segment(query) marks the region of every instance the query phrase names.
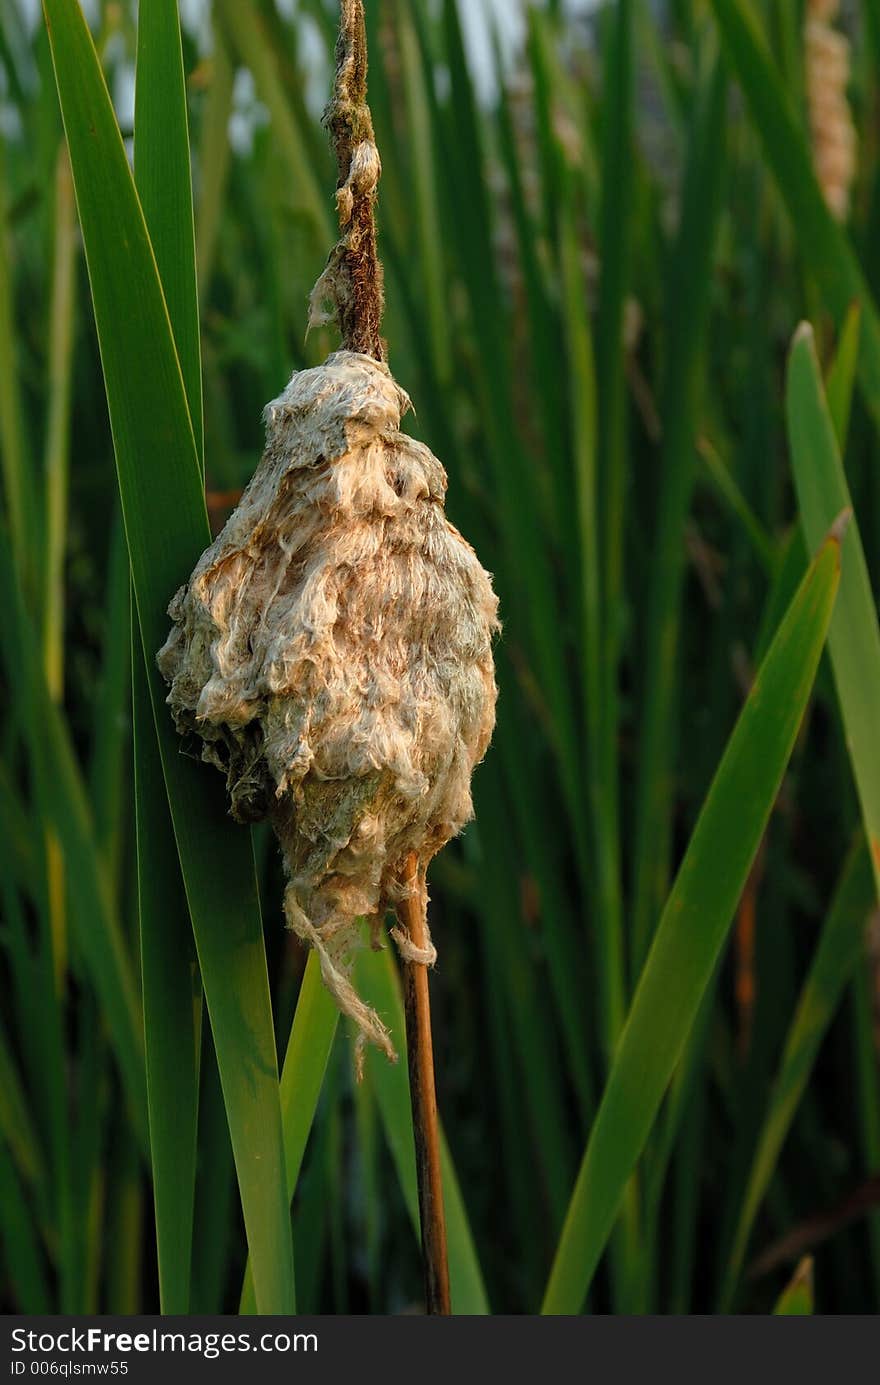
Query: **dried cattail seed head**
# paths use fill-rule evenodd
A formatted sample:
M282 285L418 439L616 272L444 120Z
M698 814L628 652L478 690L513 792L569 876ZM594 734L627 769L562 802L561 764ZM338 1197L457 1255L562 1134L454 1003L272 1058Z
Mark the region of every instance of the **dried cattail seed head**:
M358 998L347 975L362 916L371 917L376 931L386 910L403 896L406 860L415 852L423 904L426 865L471 816L470 774L486 749L494 724L496 693L491 645L498 626L496 596L474 552L444 515L445 471L429 449L398 430L409 401L384 364L358 352L340 351L319 368L296 373L281 396L266 409L267 439L264 456L237 509L168 608L174 625L158 661L171 689L168 700L180 732L200 736L202 757L225 771L233 815L245 822L268 816L280 841L288 877L284 909L291 928L319 952L325 983L364 1036L393 1053L382 1021Z

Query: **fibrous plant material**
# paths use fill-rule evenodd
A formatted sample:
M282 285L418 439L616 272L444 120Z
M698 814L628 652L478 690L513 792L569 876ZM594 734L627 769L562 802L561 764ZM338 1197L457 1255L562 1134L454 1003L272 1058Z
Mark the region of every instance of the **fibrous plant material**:
M857 138L847 97L850 74L850 46L846 36L833 27L839 10L839 0L808 0L804 32L806 93L815 172L829 208L838 220L845 221L849 215L850 197L856 169Z
M320 952L325 983L365 1035L391 1051L386 1030L355 994L345 974L361 916L373 917L375 937L386 907L402 900L405 858L416 851L422 900L427 863L471 817L470 777L492 734L496 693L491 646L498 604L476 554L444 516L445 471L428 449L398 430L408 400L385 365L365 355L341 350L319 368L296 373L281 396L266 408L267 449L242 501L168 609L175 624L158 662L171 687L169 700L179 731L201 737L203 758L226 772L233 816L244 823L270 817L280 841L289 877L284 907L291 928Z
M340 158L339 204L343 238L332 254L319 292L333 301L346 346L318 368L295 373L283 393L265 411L267 438L263 459L233 515L169 607L174 626L158 658L178 730L201 739L201 757L226 773L233 816L243 823L270 818L280 843L288 877L284 906L289 926L319 953L325 984L364 1036L394 1055L386 1027L355 993L348 972L363 916L370 917L376 945L385 911L415 896L424 917L427 905L425 874L431 858L473 815L469 780L493 733L496 692L491 645L499 621L490 578L444 512L446 472L428 448L398 430L410 400L390 375L378 335L382 300L371 214L376 185L360 173L378 163L367 150L373 129L355 107L365 91L365 59L359 68L362 9L345 1L342 19L361 16L338 51L337 90L327 116L338 151L344 143L350 163ZM398 928L392 933L405 960L432 964L436 955L426 926L421 948Z

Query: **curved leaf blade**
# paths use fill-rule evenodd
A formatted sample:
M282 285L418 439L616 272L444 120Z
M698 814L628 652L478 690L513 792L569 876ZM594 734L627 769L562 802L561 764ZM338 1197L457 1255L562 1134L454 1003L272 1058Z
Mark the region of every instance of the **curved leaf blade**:
M617 1213L626 1182L640 1155L723 946L733 914L773 806L811 690L832 611L839 578L839 540L831 535L813 562L771 646L728 743L664 910L632 1005L582 1163L544 1301L544 1314L579 1313Z

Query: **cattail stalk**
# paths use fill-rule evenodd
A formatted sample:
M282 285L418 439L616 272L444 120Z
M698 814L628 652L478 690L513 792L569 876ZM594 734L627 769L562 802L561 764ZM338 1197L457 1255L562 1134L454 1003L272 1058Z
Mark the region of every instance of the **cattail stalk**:
M384 304L383 273L377 250L375 215L376 188L382 170L367 99L367 51L363 0L341 0L340 32L336 50L336 78L333 98L324 115L338 164L337 207L342 235L312 296L312 317L326 318L320 302L328 299L342 335L343 348L385 361L386 351L380 332ZM404 962L404 999L410 1089L415 1147L427 1314L449 1315L451 1308L427 965L435 955L427 924L427 894L417 852L411 852L405 865L403 898L398 910L402 926L394 931Z
M336 196L341 235L311 296L310 324L338 323L344 349L365 354L384 362L386 354L380 331L384 305L383 272L377 249L375 205L381 165L367 99L367 50L363 0L341 0L340 32L336 48L336 71L333 98L324 112L323 123L329 132L339 171Z
M429 1315L449 1315L451 1311L447 1242L440 1158L439 1122L436 1097L428 978L426 964L413 960L404 960L404 994L410 1091L412 1108L425 1288L426 1308ZM423 949L429 942L425 926L425 912L417 893L411 893L401 911L408 939L416 949ZM408 862L407 873L413 887L418 884L418 860L414 853Z

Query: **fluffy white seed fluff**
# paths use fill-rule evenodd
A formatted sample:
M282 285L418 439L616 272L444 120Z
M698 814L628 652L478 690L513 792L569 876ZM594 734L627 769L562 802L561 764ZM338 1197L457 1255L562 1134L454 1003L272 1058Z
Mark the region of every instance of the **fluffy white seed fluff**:
M319 952L325 983L364 1036L393 1053L386 1028L356 994L348 975L362 916L372 919L375 942L385 911L406 894L405 864L415 852L419 866L416 887L425 902L424 875L430 859L473 816L469 781L494 728L496 693L491 645L498 626L496 596L473 550L444 515L446 472L428 448L398 430L409 401L384 365L364 355L340 350L319 368L296 373L280 397L266 408L267 441L263 459L232 517L168 607L174 626L158 658L178 730L201 737L201 756L225 771L233 815L244 822L270 817L281 845L288 877L284 908L290 927ZM433 961L433 947L418 960ZM406 953L406 936L394 933Z

